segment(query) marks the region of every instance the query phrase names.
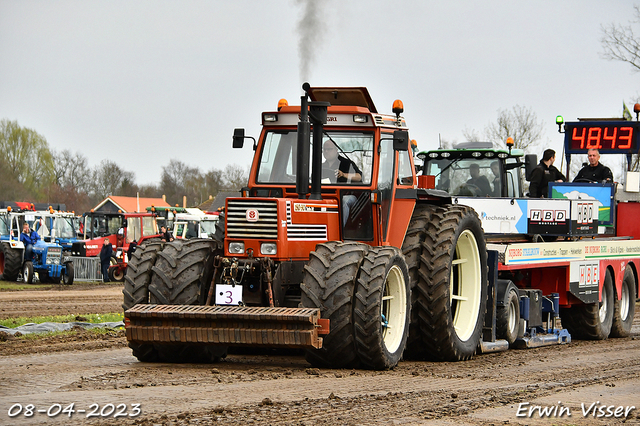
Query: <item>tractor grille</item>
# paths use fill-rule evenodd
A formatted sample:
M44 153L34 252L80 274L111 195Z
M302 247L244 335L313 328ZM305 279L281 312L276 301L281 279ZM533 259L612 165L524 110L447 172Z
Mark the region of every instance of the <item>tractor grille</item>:
M227 238L272 239L277 239L278 231L277 202L268 200L262 201L249 198L229 200L227 203L226 219L227 223ZM257 211L257 221L251 222L247 220L247 210L253 210Z
M288 240L311 241L327 241L327 226L325 225L304 224L300 225L289 224L287 227L287 236Z

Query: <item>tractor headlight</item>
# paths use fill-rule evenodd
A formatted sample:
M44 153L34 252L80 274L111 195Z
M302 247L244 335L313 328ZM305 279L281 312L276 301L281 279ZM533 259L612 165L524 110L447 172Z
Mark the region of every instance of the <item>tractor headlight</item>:
M243 242L230 242L228 247L229 253L234 254L243 254L244 252L244 247L245 247Z
M274 243L262 243L260 248L261 254L266 255L276 255L277 253L277 245Z

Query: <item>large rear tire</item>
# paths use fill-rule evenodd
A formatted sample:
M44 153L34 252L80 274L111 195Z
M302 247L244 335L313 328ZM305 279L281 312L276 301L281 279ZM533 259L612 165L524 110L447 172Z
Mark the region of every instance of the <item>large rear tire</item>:
M149 287L149 302L153 304L166 305L203 305L206 301L214 270L214 258L219 245L216 241L209 239L198 239L184 240L178 239L165 244L164 249L158 252ZM160 361L180 363L203 363L216 362L227 355L227 346L206 346L186 344L163 344L155 345Z
M365 257L361 267L357 285L354 307L354 322L356 350L364 367L378 370L394 368L400 360L403 354L409 330L411 304L408 268L401 252L395 247L377 247L371 249Z
M569 308L562 308L560 314L561 320L563 327L567 329L573 338L584 340L605 340L609 335L612 328L614 309L613 280L610 271L606 270L605 277L602 287L601 301L597 303L574 305Z
M0 277L5 281L16 281L21 270L22 264L22 250L12 249L8 243L2 243L0 246Z
M459 361L471 358L475 353L480 341L487 300L487 253L481 223L475 211L470 207L458 205L425 205L416 207L403 247L410 270L412 282L412 327L410 334L414 333L409 353L412 357L446 361Z
M610 335L612 337L629 337L635 313L636 289L635 280L635 276L631 267L627 264L624 274L620 297L616 298L614 310L613 322Z
M359 243L330 242L317 245L315 251L311 252L309 262L304 268L303 280L301 286L301 307L320 308L322 318L330 319L330 334L323 336L322 349L311 349L306 351L306 360L315 367L332 368L355 367L359 364L355 345L353 319L353 303L356 282L361 265L369 246Z

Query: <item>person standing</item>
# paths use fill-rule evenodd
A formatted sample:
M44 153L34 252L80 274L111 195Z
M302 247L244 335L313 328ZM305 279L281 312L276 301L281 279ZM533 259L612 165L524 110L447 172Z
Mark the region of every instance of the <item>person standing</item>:
M566 182L566 178L553 164L555 160L555 151L551 149L546 149L543 154L543 157L538 166L533 171L531 175L529 191L529 196L535 198L548 198L548 182Z
M33 247L37 242L40 238L36 231L32 231L28 223L24 222L22 231L20 235L20 241L24 243L25 247L24 261L33 261Z
M611 170L606 166L599 162L600 156L598 149L588 149L588 160L589 164L585 165L579 172L574 179L573 182L580 180L586 180L594 182L609 183L613 182L613 175Z
M113 251L112 246L108 238L104 238L104 243L101 249L100 253L101 269L103 277L103 282L109 282L110 280L108 274L110 263L111 258Z

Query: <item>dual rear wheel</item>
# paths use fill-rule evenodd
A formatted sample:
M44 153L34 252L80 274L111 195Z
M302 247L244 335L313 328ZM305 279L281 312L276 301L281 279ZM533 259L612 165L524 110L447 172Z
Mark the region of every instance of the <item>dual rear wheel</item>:
M306 358L313 366L333 368L359 367L379 370L393 368L401 359L407 339L410 319L410 292L408 270L404 257L398 249L391 247L372 247L359 243L328 242L317 246L305 268L302 285L302 307L320 307L322 317L330 320L331 332L323 338L322 349L311 349L306 352Z
M406 354L409 358L445 361L457 361L469 359L474 355L480 342L487 301L487 254L480 220L472 208L459 205L416 205L402 249L408 264L412 286L412 311L411 328Z
M628 264L624 273L620 295L614 290L613 277L610 270L606 270L599 303L575 305L561 310L561 318L563 326L576 338L587 340L603 340L609 337L629 337L635 311L636 289L636 279L632 268Z
M124 301L123 306L125 310L139 303L148 303L162 305L203 305L206 300L207 291L212 279L213 271L213 257L218 247L217 241L207 239L198 239L184 240L180 239L164 244L154 242L139 248L134 252L125 276ZM144 344L129 342L134 354L140 361L189 362L207 363L217 361L226 355L227 348L222 346L208 346L185 344Z

